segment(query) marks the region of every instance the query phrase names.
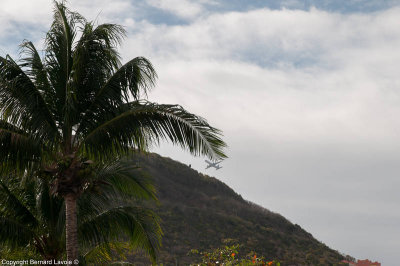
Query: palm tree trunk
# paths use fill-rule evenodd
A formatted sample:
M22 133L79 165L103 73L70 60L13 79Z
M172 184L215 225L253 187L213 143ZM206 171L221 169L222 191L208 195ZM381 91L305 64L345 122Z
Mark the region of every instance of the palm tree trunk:
M77 199L76 195L72 194L68 194L64 196L66 211L66 241L67 261L73 261L78 259L78 244L77 223L77 213L76 209L77 203Z

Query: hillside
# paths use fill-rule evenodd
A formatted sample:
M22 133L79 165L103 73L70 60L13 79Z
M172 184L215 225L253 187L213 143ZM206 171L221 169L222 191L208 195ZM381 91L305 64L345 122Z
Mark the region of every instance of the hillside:
M162 157L156 154L137 155L135 160L138 165L152 176L156 184L161 205L156 209L162 220L162 226L164 233L162 250L160 256L160 263L185 265L196 260L186 254L192 249L205 250L222 246L224 239L233 239L244 246L239 251L243 255L250 251L254 251L270 260L277 259L285 265L329 265L336 264L344 257L320 242L298 225L290 222L282 216L245 200L225 184L215 178L204 175L185 165L171 159Z

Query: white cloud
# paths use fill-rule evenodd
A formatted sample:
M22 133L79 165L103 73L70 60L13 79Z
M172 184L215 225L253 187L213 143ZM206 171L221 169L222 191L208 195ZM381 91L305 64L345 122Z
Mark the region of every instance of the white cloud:
M135 47L132 53L125 49L126 59L139 54L155 59L160 73L160 85L175 90L191 106L198 105L195 100L189 101L188 89L199 98L204 97L213 97L206 102L211 105L223 99L229 105L245 108L247 112L238 112L239 120L252 125L257 121L265 121L254 126L254 132L262 132L271 138L279 136L298 140L319 137L329 139L334 138L370 141L371 137L395 139L400 126L395 117L389 114L399 111L399 99L395 91L400 82L397 72L400 56L396 49L400 44L400 31L393 20L400 14L400 9L372 15L352 15L346 16L314 10L308 12L284 10L280 11L260 10L243 13L232 13L215 15L186 26L163 26L145 25L143 32L133 35L127 42L126 47ZM240 61L253 53L262 61L263 57L274 58L274 62L267 62L267 67L257 66L251 63ZM257 119L244 119L249 114ZM300 60L300 66L295 65L296 60ZM161 97L167 97L168 91ZM202 94L195 94L202 89Z
M132 1L128 0L115 0L111 1L107 0L91 0L93 1L85 0L70 0L68 5L72 10L77 11L89 20L97 19L98 23L117 23L128 26L132 25L132 20L134 19L137 9ZM128 21L128 25L124 24Z
M27 23L44 24L52 20L50 15L52 10L52 1L46 0L37 0L33 1L27 0L21 0L17 1L9 0L2 0L0 6L1 4L0 14L2 19L7 20L18 21L22 23Z
M314 9L310 11L287 10L275 11L265 9L242 13L236 12L212 15L186 26L155 26L150 24L142 25L142 34L135 34L134 47L145 48L142 52L151 53L159 57L172 57L177 55L185 59L200 59L204 58L240 60L256 59L265 64L282 64L286 68L286 63L301 62L299 63L319 62L327 67L352 61L346 59L350 56L358 56L360 52L365 53L362 49L375 52L374 47L379 52L381 48L394 49L399 41L395 20L400 10L396 9L377 15L346 15L332 14Z

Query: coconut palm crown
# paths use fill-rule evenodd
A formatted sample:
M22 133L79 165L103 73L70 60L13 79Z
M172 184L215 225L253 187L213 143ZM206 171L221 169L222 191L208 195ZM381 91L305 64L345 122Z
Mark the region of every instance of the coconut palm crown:
M105 24L97 25L84 19L81 15L68 9L63 2L55 2L53 22L46 36L43 57L31 42L25 40L21 45L21 58L17 63L10 56L0 57L0 160L3 173L11 171L21 176L33 171L36 176L51 176L51 192L64 198L66 219L66 247L68 260L78 259L77 213L76 202L91 175L92 164L109 161L118 156L129 154L133 150L145 150L163 140L169 140L196 155L204 155L212 159L226 158L223 149L226 145L221 138L221 132L208 124L206 120L188 112L179 105L156 104L146 100L147 92L154 86L157 75L151 63L143 57L137 57L122 65L117 48L125 35L123 27L113 24Z

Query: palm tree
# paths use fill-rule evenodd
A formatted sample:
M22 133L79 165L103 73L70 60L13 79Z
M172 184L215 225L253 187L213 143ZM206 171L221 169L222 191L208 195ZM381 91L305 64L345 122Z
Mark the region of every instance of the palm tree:
M77 201L91 176L93 165L113 160L117 156L127 155L134 149L142 151L163 140L169 140L196 155L204 155L212 159L218 159L226 157L223 151L225 144L221 138L221 132L208 124L206 120L188 112L180 106L153 103L146 100L147 92L155 85L156 73L150 62L142 57L137 57L122 65L116 48L121 42L126 32L121 26L113 24L96 25L87 21L77 13L67 9L64 3L55 2L54 19L46 38L43 59L31 42L26 41L21 44L21 59L18 63L9 56L0 57L0 158L3 173L12 172L20 176L28 174L38 177L51 176L49 183L52 192L64 199L66 219L66 248L68 261L78 259Z
M161 231L158 218L151 209L140 206L140 200L155 199L155 190L150 179L139 171L133 168L129 162L118 161L104 165L97 165L93 171L93 175L83 190L78 200L78 208L79 216L78 231L81 235L80 244L84 252L80 258L80 262L100 263L110 259L118 248L129 240L129 247L144 249L155 263L156 254L161 242ZM30 252L37 255L46 260L60 260L65 254L65 238L60 238L65 232L65 210L62 198L51 194L48 179L31 176L26 176L22 181L14 175L10 174L0 178L0 244L14 252Z

